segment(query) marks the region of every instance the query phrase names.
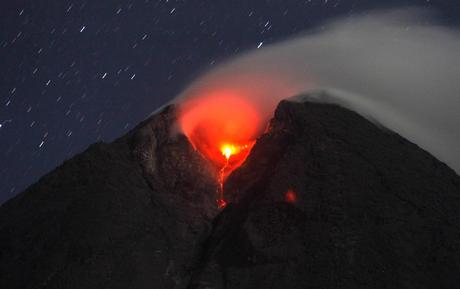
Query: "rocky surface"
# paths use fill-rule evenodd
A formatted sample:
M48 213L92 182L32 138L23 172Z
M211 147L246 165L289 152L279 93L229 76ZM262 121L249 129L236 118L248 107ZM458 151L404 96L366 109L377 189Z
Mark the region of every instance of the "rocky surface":
M177 135L172 131L175 118L173 107L169 107L162 112L143 123L126 136L110 144L99 143L91 146L88 150L66 162L15 198L4 204L0 210L0 288L183 288L188 285L189 273L202 239L211 226L211 220L217 213L215 202L216 177L213 176L214 170L192 147L183 135Z
M175 115L173 105L153 116L128 134L111 144L98 143L62 165L0 208L0 288L314 288L457 288L460 283L460 177L429 154L401 137L370 122L355 113L334 105L282 101L278 107L267 133L260 137L245 163L229 177L225 185L225 195L229 205L220 212L215 208L217 169L195 151L184 136L174 132Z

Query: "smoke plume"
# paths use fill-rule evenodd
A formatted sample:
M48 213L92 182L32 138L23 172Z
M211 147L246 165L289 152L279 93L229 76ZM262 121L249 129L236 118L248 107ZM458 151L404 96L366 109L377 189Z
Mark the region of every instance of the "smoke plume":
M318 89L328 90L333 97L328 99L318 98L319 101L338 103L378 122L424 148L460 173L460 35L457 30L437 24L434 12L417 9L405 9L377 12L336 20L292 39L250 51L226 62L206 73L191 84L178 98L185 111L198 100L225 94L240 98L254 106L259 115L260 122L256 124L258 132L262 132L277 103L282 99ZM191 129L200 125L200 119L188 120L186 125Z

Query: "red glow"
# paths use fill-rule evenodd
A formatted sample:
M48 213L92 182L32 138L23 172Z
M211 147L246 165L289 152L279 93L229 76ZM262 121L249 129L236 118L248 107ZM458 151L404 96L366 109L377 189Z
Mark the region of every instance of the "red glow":
M264 126L260 113L248 99L237 95L228 91L218 91L210 92L208 91L199 97L191 98L181 103L179 118L179 123L183 132L188 138L194 147L215 164L219 169L219 183L217 205L221 209L225 207L226 203L223 197L223 186L225 178L234 170L242 164L248 155L257 137L262 131Z
M197 149L220 168L225 167L224 175L225 177L245 160L256 139L260 132L260 126L261 120L259 114L250 102L242 98L235 96L228 92L213 93L206 97L193 98L188 100L182 104L180 112L179 120L182 130L194 146Z
M178 122L182 131L188 138L195 148L216 165L219 170L218 181L220 185L218 206L222 207L219 202L223 202L223 184L226 177L244 162L258 137L263 133L267 126L268 121L272 118L274 110L281 99L295 95L300 91L308 90L310 86L292 79L284 78L279 65L275 65L249 66L245 56L237 61L224 63L196 80L178 97L179 109Z
M288 190L285 194L285 198L286 202L293 203L297 201L297 197L296 193L292 190Z
M222 198L221 198L217 200L217 205L219 209L223 209L227 206L227 202Z

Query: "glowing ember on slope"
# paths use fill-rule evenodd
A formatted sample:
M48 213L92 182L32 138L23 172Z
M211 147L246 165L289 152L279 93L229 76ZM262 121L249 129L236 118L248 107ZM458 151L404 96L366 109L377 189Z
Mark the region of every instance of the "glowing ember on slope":
M291 203L295 203L297 201L297 197L296 193L292 190L288 190L285 194L285 201Z

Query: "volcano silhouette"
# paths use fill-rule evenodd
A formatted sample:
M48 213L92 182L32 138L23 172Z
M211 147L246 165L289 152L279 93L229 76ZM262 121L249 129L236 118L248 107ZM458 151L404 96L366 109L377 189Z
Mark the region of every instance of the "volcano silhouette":
M196 151L184 135L176 133L176 107L172 104L149 118L126 135L110 144L98 143L63 164L0 208L0 288L124 288L443 288L458 288L460 281L460 177L450 168L413 143L351 111L336 105L318 103L281 101L267 131L257 141L245 162L228 177L224 185L225 209L219 210L216 205L218 168Z

